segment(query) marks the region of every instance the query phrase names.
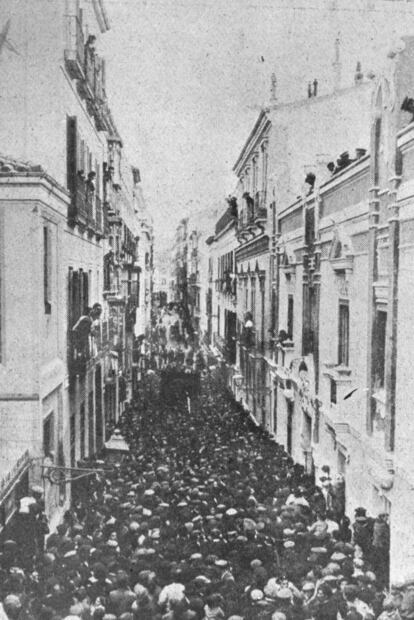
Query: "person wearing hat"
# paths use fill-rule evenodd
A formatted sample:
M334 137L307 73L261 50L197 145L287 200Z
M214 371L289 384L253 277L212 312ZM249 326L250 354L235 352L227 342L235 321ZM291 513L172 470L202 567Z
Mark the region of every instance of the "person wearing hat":
M358 593L358 587L354 585L348 585L343 588L343 594L347 607L348 611L355 611L361 615L364 620L374 620L374 613L372 608L359 598Z
M224 600L220 593L216 592L209 595L206 599L206 603L204 607L204 620L221 620L225 618L225 615L223 609Z
M134 593L129 586L129 578L127 573L123 570L119 570L116 575L116 588L109 592L109 600L107 610L109 613L113 613L118 616L125 612L130 610L132 604L136 597Z
M355 511L355 520L353 524L353 542L360 547L365 555L368 556L370 552L372 543L373 533L373 519L368 517L366 513L366 509L362 507L358 507Z
M315 542L318 543L325 541L329 536L328 529L328 525L326 519L326 513L321 512L317 513L315 522L308 528L309 533Z
M383 610L376 620L401 620L401 616L398 609L392 596L388 596L388 597L384 599L382 606Z
M2 603L4 612L6 619L13 620L17 620L21 617L22 607L22 603L19 596L14 594L10 594L5 597Z
M307 603L304 607L305 617L311 617L317 620L337 620L339 611L339 607L337 602L333 597L331 588L328 584L320 582L316 584L315 593L311 599Z

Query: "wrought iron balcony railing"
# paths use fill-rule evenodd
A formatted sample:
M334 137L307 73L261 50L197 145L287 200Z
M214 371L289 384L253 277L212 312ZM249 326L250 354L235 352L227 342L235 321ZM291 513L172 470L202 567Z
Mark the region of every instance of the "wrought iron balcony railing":
M85 56L84 39L82 25L78 15L68 15L66 19L66 48L64 52L65 63L69 74L72 79L84 79L84 64Z

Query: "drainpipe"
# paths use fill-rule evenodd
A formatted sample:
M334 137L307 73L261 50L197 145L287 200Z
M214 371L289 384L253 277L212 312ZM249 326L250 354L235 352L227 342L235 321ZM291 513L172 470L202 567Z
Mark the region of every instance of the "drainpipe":
M274 340L272 350L272 359L274 356L274 350L276 334L277 324L278 300L277 292L278 284L277 246L276 233L276 204L274 200L270 206L272 214L272 229L271 242L270 265L271 289L271 335Z
M386 422L385 435L385 450L390 451L394 450L395 430L395 413L396 379L397 341L398 303L398 284L399 250L400 227L399 218L399 207L397 201L397 191L401 180L401 176L395 176L390 179L390 188L389 193L390 199L390 203L388 207L390 215L388 220L389 240L389 266L388 273L389 287L388 310L386 334L385 361Z
M372 397L374 389L374 383L373 352L375 349L375 336L376 310L374 284L378 276L378 261L377 256L379 213L380 204L378 180L377 145L381 128L381 118L377 118L373 124L371 135L371 140L373 155L371 158L371 168L370 172L372 185L369 191L369 220L368 243L368 326L367 367L367 408L366 429L369 434L372 434L373 428L373 409L374 405Z

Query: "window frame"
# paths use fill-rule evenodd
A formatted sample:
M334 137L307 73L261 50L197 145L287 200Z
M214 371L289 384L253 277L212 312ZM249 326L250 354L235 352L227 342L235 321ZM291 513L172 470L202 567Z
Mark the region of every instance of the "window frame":
M338 357L338 365L349 367L350 341L350 322L349 301L340 299L338 307L338 349L337 353ZM342 311L346 309L346 313ZM346 317L345 322L343 319Z

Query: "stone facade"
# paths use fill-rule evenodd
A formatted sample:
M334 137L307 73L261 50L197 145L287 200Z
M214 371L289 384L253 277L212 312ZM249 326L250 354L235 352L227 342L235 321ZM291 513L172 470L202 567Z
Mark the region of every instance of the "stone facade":
M2 152L0 171L1 254L0 275L1 358L0 363L0 420L1 440L0 505L3 509L0 529L5 526L16 508L18 496L28 492L28 484L44 484L47 513L53 526L70 500L71 484L52 485L43 475L45 464L73 468L103 447L107 423L115 423L123 406L131 376L134 338L145 327L150 315L152 264L152 229L141 193L139 171L128 164L109 106L105 86L105 64L96 48L109 25L103 2L80 2L76 0L55 3L39 0L35 8L26 0L10 3L0 0L0 12L8 24L16 53L5 47L0 61L7 60L7 96L0 99ZM93 304L100 304L103 312L89 333L76 336L73 328Z

